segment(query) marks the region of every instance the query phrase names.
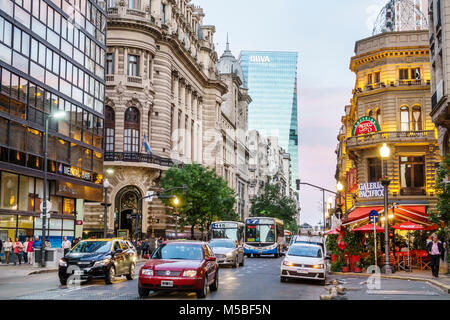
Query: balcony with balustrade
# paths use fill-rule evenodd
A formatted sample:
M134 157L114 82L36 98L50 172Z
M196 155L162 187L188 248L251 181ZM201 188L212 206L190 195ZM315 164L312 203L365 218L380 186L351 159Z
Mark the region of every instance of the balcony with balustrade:
M346 141L347 150L351 151L352 150L362 149L385 143L397 145L406 144L422 144L435 143L436 141L435 130L423 130L421 131L392 131L388 132L384 131L356 136L349 137Z

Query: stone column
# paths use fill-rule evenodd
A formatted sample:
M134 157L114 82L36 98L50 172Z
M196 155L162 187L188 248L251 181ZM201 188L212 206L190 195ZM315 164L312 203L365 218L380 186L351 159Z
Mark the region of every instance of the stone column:
M113 72L114 70L113 74L119 74L119 48L115 47L117 48L114 48L114 63Z
M187 121L186 125L185 136L185 146L186 144L185 151L186 161L189 162L191 161L192 152L191 154L192 136L191 134L192 130L192 122L191 118L187 113L186 117L186 121Z
M128 74L128 54L127 50L128 51L127 47L124 47L124 73L127 78Z
M185 89L184 85L185 83L184 79L181 79L181 89L180 91L181 103L179 107L181 110L181 124L179 130L179 135L181 139L179 147L180 155L186 155L185 143L186 139L186 125L185 116L186 116L184 100L185 93Z
M198 138L197 136L198 142L198 148L197 161L202 164L203 164L203 126L202 122L203 116L202 111L203 113L203 107L202 102L199 98L199 109L198 118L197 118L199 123Z
M173 150L177 155L179 150L178 143L179 136L178 119L179 110L178 103L178 90L179 80L177 76L175 76L174 87L174 99L175 101L173 109L172 128L172 140Z

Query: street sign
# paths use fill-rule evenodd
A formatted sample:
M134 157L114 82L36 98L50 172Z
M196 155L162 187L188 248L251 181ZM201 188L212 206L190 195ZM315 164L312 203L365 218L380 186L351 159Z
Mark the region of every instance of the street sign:
M83 220L76 220L76 225L83 225Z
M369 214L369 218L372 223L377 223L379 219L379 213L375 210L371 210Z
M50 211L52 207L51 202L47 200L46 202L47 206L47 212L49 212ZM43 203L44 205L43 201L40 205L40 211L43 212Z
M147 191L146 196L146 197L145 201L147 202L151 202L153 201L154 191Z

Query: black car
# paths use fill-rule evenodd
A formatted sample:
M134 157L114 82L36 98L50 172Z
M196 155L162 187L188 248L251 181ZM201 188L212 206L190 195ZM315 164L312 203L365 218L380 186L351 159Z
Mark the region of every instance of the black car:
M64 258L60 259L59 266L59 277L61 285L66 285L67 281L74 280L86 281L92 279L104 278L106 284L111 284L115 276L125 275L128 280L134 279L137 256L135 249L130 247L126 242L120 239L99 239L97 240L85 240L78 243Z

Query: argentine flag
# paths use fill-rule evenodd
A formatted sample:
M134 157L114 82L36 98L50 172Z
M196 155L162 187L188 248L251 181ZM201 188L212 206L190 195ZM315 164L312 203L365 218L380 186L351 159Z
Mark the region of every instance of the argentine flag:
M146 135L144 135L143 147L144 147L145 152L149 154L150 155L152 155L152 151L149 144L148 139Z

